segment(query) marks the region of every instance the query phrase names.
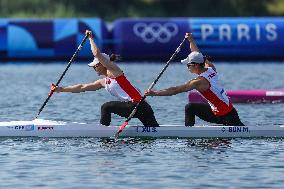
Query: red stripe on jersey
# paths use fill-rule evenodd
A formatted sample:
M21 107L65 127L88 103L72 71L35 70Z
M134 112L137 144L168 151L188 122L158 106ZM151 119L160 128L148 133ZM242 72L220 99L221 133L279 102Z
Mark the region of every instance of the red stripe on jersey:
M115 79L122 89L129 95L132 100L132 102L135 102L136 103L140 101L142 97L138 91L134 88L124 75L122 75L120 76L115 78Z
M208 101L216 107L217 111L212 110L215 115L217 116L221 116L226 114L230 112L233 108L232 104L229 100L229 105L228 105L220 99L209 89L203 92L200 92Z

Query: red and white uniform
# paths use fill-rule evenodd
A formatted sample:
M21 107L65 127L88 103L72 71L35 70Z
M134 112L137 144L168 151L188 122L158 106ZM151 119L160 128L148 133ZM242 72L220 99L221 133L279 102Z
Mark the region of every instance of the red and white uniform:
M107 77L105 79L105 89L112 95L116 97L121 101L130 101L136 103L138 103L141 99L142 97L138 90L134 88L124 75L122 75L115 78L111 78Z
M217 72L212 69L214 68L209 67L206 72L204 72L198 76L204 77L209 82L210 86L206 91L202 92L200 92L204 98L208 101L209 105L210 105L213 112L216 116L221 116L226 114L230 112L233 108L232 104L223 87L219 84Z

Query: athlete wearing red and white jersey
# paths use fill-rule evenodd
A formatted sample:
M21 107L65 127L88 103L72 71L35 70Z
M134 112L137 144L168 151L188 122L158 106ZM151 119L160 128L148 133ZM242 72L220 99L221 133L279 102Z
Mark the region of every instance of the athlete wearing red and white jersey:
M191 73L195 73L199 76L185 83L185 84L157 91L149 90L145 91L145 96L168 96L175 95L179 93L186 92L194 89L198 91L208 102L208 104L190 104L190 103L185 106L185 126L193 126L195 123L195 116L197 116L203 120L213 123L228 125L242 126L244 125L240 120L237 112L227 95L225 90L219 82L217 72L215 66L205 57L200 53L198 48L194 41L191 33L186 33L185 38L187 38L190 43L190 48L192 52L188 56L187 58L181 61L184 64L186 64Z
M111 114L113 113L126 118L128 117L136 105L142 98L141 94L139 92L127 79L123 72L114 62L114 61L118 59L118 56L113 54L110 57L106 54L100 52L95 43L92 36L92 32L87 30L86 33L90 41L91 47L92 52L95 58L94 58L93 62L89 63L88 66L93 68L100 77L102 75L106 77L96 81L92 83L86 84L79 84L70 86L62 87L56 87L54 92L69 92L78 93L88 91L95 91L100 89L105 88L107 92L118 99L117 101L112 101L104 103L101 107L101 119L100 121L102 125L110 126L111 120ZM140 103L134 116L142 122L144 126L153 127L159 126L155 118L154 113L150 105L144 100Z
M130 83L124 75L121 75L115 78L106 77L104 80L105 86L106 91L110 93L111 95L116 97L121 101L130 101L136 103L137 103L141 100L142 96L141 95Z
M200 74L199 77L202 77L206 79L209 83L209 87L207 90L203 91L199 91L202 95L208 102L214 114L218 116L222 116L230 112L233 108L233 106L223 87L219 84L218 75L216 71L211 67L208 67L206 71Z

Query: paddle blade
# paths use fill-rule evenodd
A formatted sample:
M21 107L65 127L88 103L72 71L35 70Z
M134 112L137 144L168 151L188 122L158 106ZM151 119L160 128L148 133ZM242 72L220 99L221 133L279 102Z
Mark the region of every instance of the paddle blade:
M119 136L119 135L128 124L128 122L124 122L119 128L120 129L116 132L115 137L116 138L120 137Z

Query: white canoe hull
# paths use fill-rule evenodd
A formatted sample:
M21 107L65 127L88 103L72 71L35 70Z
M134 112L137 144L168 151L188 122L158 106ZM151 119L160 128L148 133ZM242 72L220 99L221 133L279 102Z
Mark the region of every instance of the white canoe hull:
M236 126L201 126L187 127L180 125L162 125L158 128L138 126L129 126L124 129L120 136L125 137L135 137L176 138L243 138L266 137L284 137L284 125L252 126L246 126L242 127ZM118 130L118 126L112 126L106 127L99 124L71 123L43 120L38 119L31 121L22 121L0 122L0 137L96 137L100 138L105 137L113 137Z

